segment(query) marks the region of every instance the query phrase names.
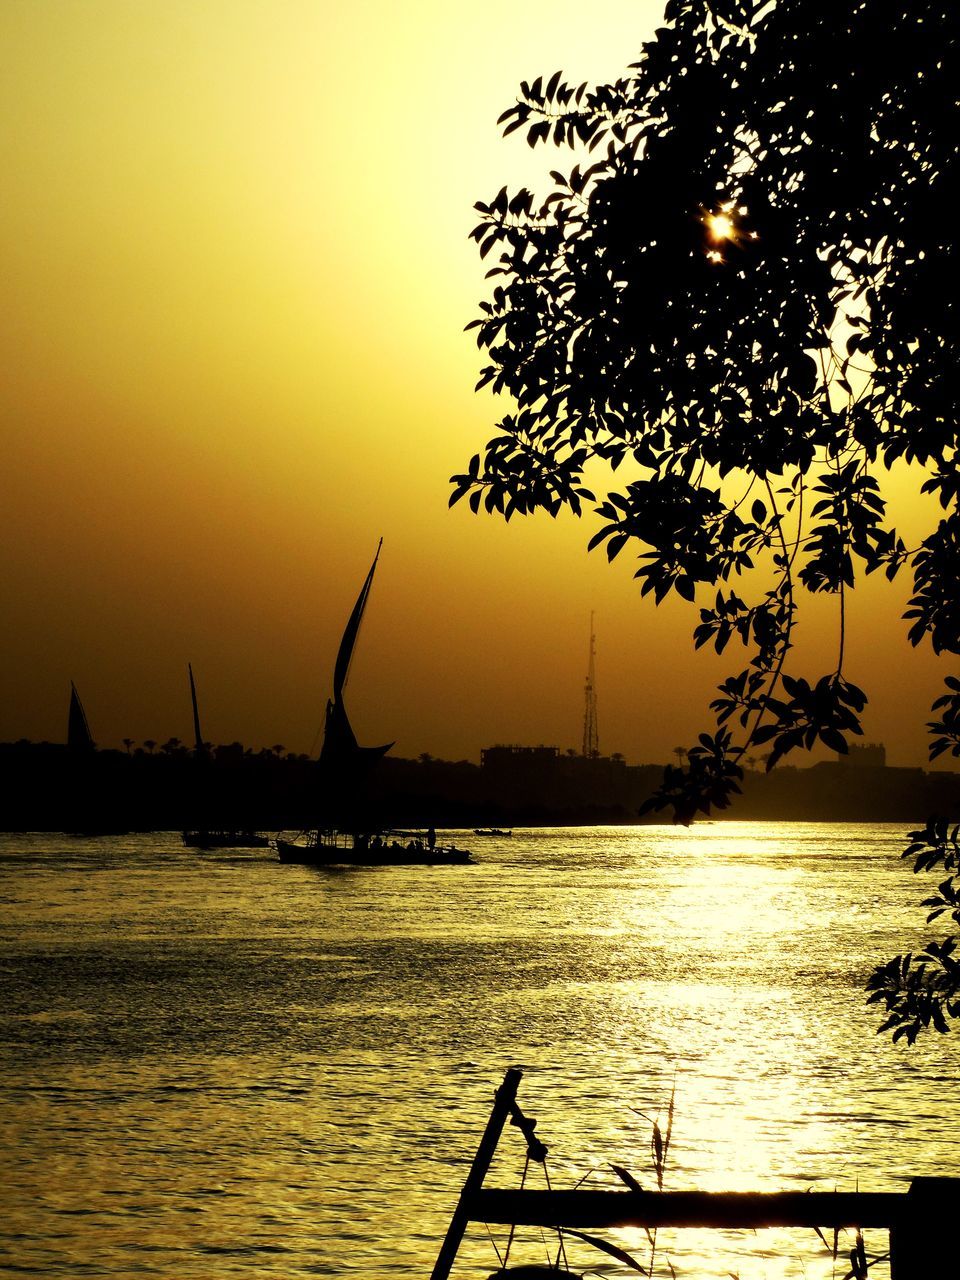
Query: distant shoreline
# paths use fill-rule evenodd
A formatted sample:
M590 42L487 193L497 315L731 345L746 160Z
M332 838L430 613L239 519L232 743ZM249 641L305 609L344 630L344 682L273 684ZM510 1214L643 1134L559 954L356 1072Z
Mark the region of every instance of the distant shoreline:
M98 831L169 831L200 825L240 827L269 831L290 830L323 824L326 786L319 764L305 756L246 751L239 743L215 749L203 768L183 746L159 750L72 752L58 743L0 743L0 830L9 832ZM465 762L387 757L379 764L364 794L363 809L371 824L452 828L611 825L638 825L640 807L661 781L664 765L629 765L615 757L586 758L532 750L493 767ZM960 774L826 762L801 769L781 765L770 773L747 770L742 793L727 810L710 814L711 821L754 820L923 823L933 813L954 819L960 816ZM671 823L669 812L645 816L643 825Z

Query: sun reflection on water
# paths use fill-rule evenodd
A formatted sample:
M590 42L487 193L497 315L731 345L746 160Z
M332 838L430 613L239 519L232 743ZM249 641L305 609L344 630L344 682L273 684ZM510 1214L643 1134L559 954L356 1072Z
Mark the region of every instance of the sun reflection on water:
M20 929L3 943L7 985L0 1050L6 1085L0 1093L0 1161L16 1150L3 1247L22 1264L66 1278L87 1274L91 1260L117 1280L143 1274L197 1280L234 1273L412 1277L428 1274L504 1068L525 1067L522 1097L550 1148L554 1186L616 1186L615 1162L651 1187L650 1136L676 1086L674 1131L663 1183L667 1189L901 1189L906 1179L955 1167L960 1157L960 1105L942 1084L960 1069L953 1042L906 1050L877 1039L861 986L872 957L910 944L918 888L898 858L900 832L876 828L706 824L688 831L665 827L531 830L485 846L475 868L415 868L332 876L253 857L234 864L212 862L153 836L59 854L47 843L12 850L23 873L8 888ZM834 1267L814 1235L682 1233L663 1233L657 1250L683 1280L827 1280ZM486 1235L470 1233L455 1275L488 1275L496 1261ZM492 1182L516 1187L524 1164L515 1129L506 1135ZM643 1260L643 1233L631 1232L622 1241ZM85 907L66 916L56 904L83 900ZM543 1247L534 1239L524 1260L541 1261ZM614 1262L600 1261L602 1275L626 1275ZM577 1266L597 1268L597 1258L577 1254Z

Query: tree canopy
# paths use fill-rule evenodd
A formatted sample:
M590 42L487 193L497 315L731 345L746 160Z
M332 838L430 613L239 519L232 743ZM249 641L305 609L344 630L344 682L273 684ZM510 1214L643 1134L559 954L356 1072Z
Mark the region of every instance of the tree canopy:
M711 702L715 723L688 752L685 768L668 767L655 803L683 821L727 804L739 788L744 754L766 744L769 768L794 748L823 744L844 753L867 698L844 674L844 600L861 574L910 572L914 585L906 615L908 639L947 654L960 653L960 467L958 463L960 299L956 222L960 208L960 14L944 0L668 0L664 23L621 79L603 85L568 84L559 71L526 84L499 120L506 134L525 129L528 142L578 149L577 164L552 171L547 195L501 190L480 212L473 235L490 268L491 291L472 327L488 360L479 381L514 402L485 447L453 481L452 499L505 516L592 506L601 523L589 545L636 553L639 588L659 602L672 592L694 604L696 646L741 646L744 658ZM831 671L806 679L789 668L801 596L830 593L837 599L837 661ZM918 489L935 504L929 533L911 547L898 534L877 476L895 463L915 464ZM897 1022L908 980L887 974L874 993L887 1002L895 1032L913 1038L920 1026L960 1013L958 969L949 951L926 959L946 983L919 1022ZM960 682L950 677L934 709L930 755L960 754ZM943 830L915 833L923 850L956 871L956 845ZM960 925L956 899L941 907Z

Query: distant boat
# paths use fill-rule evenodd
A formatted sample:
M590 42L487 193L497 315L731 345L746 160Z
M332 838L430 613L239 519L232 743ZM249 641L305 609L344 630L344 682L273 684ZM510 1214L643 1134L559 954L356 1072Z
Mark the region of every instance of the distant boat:
M218 848L260 848L269 847L270 837L254 831L221 830L185 830L182 834L183 843L187 847L207 849Z
M384 755L393 744L368 748L359 745L346 713L343 694L382 546L382 538L342 636L334 669L333 696L327 703L323 742L319 759L327 793L328 807L335 805L341 810L338 821L327 826L320 824L292 841L277 839L276 846L280 862L307 865L421 865L464 864L472 861L469 851L438 845L433 827L425 833L382 831L370 820L362 795L370 766Z
M87 839L122 835L129 834L129 828L123 827L105 827L101 826L95 828L71 830L64 833L69 836L79 839Z
M184 846L198 848L258 848L269 847L269 837L248 829L210 829L204 827L182 832ZM188 662L188 670L191 695L195 740L194 754L198 769L203 769L211 763L206 745L202 737L196 688L192 667Z
M487 837L512 837L512 830L503 830L494 828L488 829L474 829L474 834L478 836Z
M111 825L97 820L99 816L98 805L91 797L96 795L96 786L93 778L89 775L87 766L78 762L75 768L80 772L74 784L73 806L78 825L64 834L83 839L122 834L126 834L129 828L126 824ZM67 743L68 750L81 758L95 754L96 748L85 712L75 684L71 681L71 692L68 716Z
M84 752L92 752L96 749L84 709L75 685L71 680L71 693L68 717L67 746L71 751Z

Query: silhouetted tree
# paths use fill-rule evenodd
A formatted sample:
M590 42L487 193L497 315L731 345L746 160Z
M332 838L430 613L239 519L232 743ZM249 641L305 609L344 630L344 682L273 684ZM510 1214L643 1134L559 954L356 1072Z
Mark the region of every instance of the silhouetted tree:
M147 751L148 753L152 754L156 748L157 744L155 740L149 739L143 741L143 746Z
M867 698L844 674L844 608L858 573L911 571L908 640L960 653L960 382L960 254L957 243L960 11L943 0L669 0L663 26L620 80L597 86L566 84L559 72L526 85L500 119L506 133L525 128L528 140L586 148L590 160L551 174L552 190L539 201L527 189L481 204L474 234L494 284L473 326L489 360L478 384L512 396L516 406L454 484L452 498L510 516L593 504L602 524L589 545L604 545L611 560L629 546L638 556L641 591L660 602L671 592L700 606L694 641L723 652L732 639L746 649L745 665L722 683L712 705L717 724L688 751L686 768L668 767L653 807L672 807L678 821L730 804L749 751L768 743L767 768L798 746L846 750ZM907 1036L958 1012L960 969L951 955L957 937L918 964L907 957L874 993L891 1011L886 1025ZM812 679L787 670L803 593L833 594L838 618L836 666ZM926 536L909 548L890 524L876 472L899 462L915 464L917 489L939 503ZM960 753L960 681L950 679L934 710L932 756ZM946 868L956 888L956 848L937 827L913 841ZM602 463L627 477L596 498L583 479L601 476ZM948 898L944 907L960 931L960 909Z
M125 737L122 742L127 754L131 754L134 744L134 740L128 737Z

